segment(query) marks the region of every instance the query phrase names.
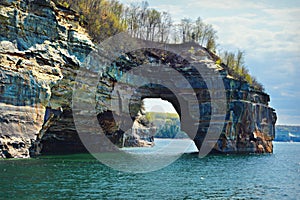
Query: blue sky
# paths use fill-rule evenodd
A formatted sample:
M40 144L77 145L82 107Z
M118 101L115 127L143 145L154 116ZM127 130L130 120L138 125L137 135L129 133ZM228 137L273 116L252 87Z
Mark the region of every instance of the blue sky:
M265 87L267 92L271 97L270 105L275 108L278 116L277 124L281 124L300 125L300 59L300 0L290 0L284 1L280 0L262 0L258 1L240 0L232 0L228 1L220 0L148 0L150 7L163 11L167 11L171 14L174 21L179 21L183 18L188 18L195 19L200 16L204 22L212 24L215 30L217 30L219 49L224 50L236 51L239 49L244 51L246 56L246 64L251 74L257 78ZM150 108L155 102L145 104ZM132 2L131 0L121 0L125 3ZM168 106L164 105L166 111Z

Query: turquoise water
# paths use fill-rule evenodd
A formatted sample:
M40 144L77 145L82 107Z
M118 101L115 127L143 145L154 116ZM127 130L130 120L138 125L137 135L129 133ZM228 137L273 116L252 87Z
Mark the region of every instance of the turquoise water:
M135 174L117 171L102 164L88 155L57 156L41 157L37 159L15 160L0 160L0 199L300 199L300 143L274 143L274 155L246 155L240 156L234 155L210 156L200 159L195 155L185 154L169 166L160 170L148 173Z

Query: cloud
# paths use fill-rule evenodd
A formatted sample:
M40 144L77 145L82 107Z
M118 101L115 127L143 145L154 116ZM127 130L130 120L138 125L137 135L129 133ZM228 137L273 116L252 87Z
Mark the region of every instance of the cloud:
M261 8L261 4L259 2L239 0L232 0L228 1L220 0L212 0L214 1L208 0L196 0L198 1L192 0L187 0L187 6L190 7L198 7L202 8L219 9L225 10L244 9L248 8L247 9L251 8L254 9Z
M288 88L294 85L291 83L280 83L278 84L273 86L272 89L276 90L280 90Z
M273 4L267 1L259 3L251 1L235 0L229 1L227 2L219 0L212 1L206 0L195 1L193 0L189 0L188 5L190 8L195 10L198 8L202 11L206 9L211 10L213 13L216 8L218 10L217 14L208 17L203 20L213 25L218 32L220 45L227 47L225 48L231 47L231 49L249 49L257 54L258 53L282 51L300 51L300 46L298 41L300 41L300 24L298 20L300 17L300 7L292 8L284 7L274 8Z
M281 113L277 115L278 117L277 124L287 124L300 125L300 118L299 114L295 108L279 108L278 110L277 108L277 113Z
M285 124L292 125L296 125L300 126L300 116L296 115L287 115L283 114L279 116L276 124L279 125L287 125Z
M171 103L165 100L163 100L160 98L148 98L144 99L145 110L148 112L164 112L173 113L177 113L175 109Z
M292 97L292 98L296 97L300 97L300 92L298 91L282 91L280 94L280 95L288 98Z
M262 10L270 16L274 17L275 18L282 18L293 21L298 21L299 18L296 18L300 16L300 8L263 8Z
M179 21L183 18L185 17L184 7L180 6L182 5L166 4L162 4L157 6L152 6L150 5L151 7L161 11L165 11L169 13L170 13L173 18L174 21Z
M269 27L284 27L288 22L283 20L269 23L273 20L262 19L258 17L254 18L248 16L250 15L244 15L239 16L232 16L214 17L206 19L207 22L213 24L215 28L222 37L219 37L219 41L221 45L228 46L232 46L232 48L243 48L250 49L253 51L261 53L261 52L276 51L299 51L300 49L299 43L300 39L300 32L296 32L293 30L296 24L291 24L292 28L287 28L280 30L274 30Z

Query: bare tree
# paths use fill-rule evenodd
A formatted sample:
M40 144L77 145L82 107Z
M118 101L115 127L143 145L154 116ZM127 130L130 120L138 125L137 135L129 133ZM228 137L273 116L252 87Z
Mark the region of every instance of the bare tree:
M150 9L149 11L148 9L147 20L147 30L146 39L154 41L157 30L157 26L158 26L161 20L161 13L154 9Z
M200 43L202 40L203 34L203 30L205 25L201 18L199 17L198 17L193 28L193 32L195 35L195 41Z
M242 51L238 50L236 57L236 67L239 68L243 66L244 64L244 54L246 54Z
M160 39L158 41L162 42L163 43L167 42L169 38L170 30L170 29L172 25L172 20L170 14L166 12L163 12L161 15L160 22L158 26L159 26Z
M179 25L181 25L182 41L184 43L189 41L192 31L192 20L187 18L185 18L181 20L181 24Z

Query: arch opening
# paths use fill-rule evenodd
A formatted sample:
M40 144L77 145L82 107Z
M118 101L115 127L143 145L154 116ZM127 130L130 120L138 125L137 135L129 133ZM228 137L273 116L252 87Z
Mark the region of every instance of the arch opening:
M154 148L147 150L143 150L148 152L158 151L164 149L169 153L176 152L184 153L195 152L199 152L192 138L190 138L188 134L182 130L181 125L180 114L176 111L181 109L172 104L169 100L156 97L149 97L143 98L142 97L140 110L134 121L131 129L131 133L135 134L135 138L131 138L131 141L139 139L145 141L139 141L140 144L144 144L146 146L152 146ZM136 153L142 150L131 149L126 148L125 151ZM132 142L128 146L128 137L127 140L127 144L125 144L125 147L132 146ZM150 145L149 142L153 143Z
M156 132L154 136L156 138L164 138L173 139L175 138L190 139L188 135L183 131L181 129L181 123L180 116L177 112L173 105L169 101L161 99L162 98L145 98L141 101L143 102L142 104L144 108L145 112L146 119L149 121L150 126L154 126L156 128Z

